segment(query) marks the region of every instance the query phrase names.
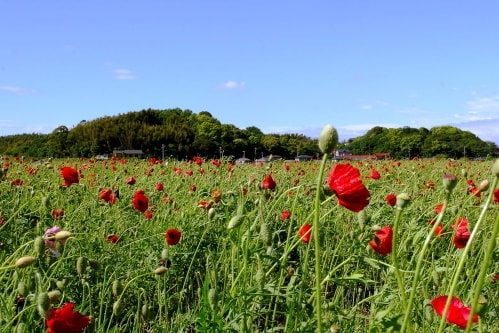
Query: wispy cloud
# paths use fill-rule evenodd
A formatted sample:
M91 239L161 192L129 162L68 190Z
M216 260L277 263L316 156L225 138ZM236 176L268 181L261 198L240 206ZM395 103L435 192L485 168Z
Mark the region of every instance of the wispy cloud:
M218 88L223 89L229 90L234 89L241 89L245 87L246 86L245 82L239 82L230 80L218 85Z
M131 80L135 79L135 76L132 71L131 71L127 69L114 69L113 72L115 79L122 80Z
M24 88L16 86L11 86L3 85L5 86L0 86L0 91L1 91L12 94L19 95L29 95L34 93L34 90Z
M476 98L467 102L466 105L467 112L453 115L461 121L470 121L487 120L496 118L499 114L499 94L494 96L486 97L482 97Z
M497 145L499 145L499 131L497 130L499 127L499 118L494 119L478 120L459 123L452 125L466 131L471 132L480 138L481 140L494 142Z

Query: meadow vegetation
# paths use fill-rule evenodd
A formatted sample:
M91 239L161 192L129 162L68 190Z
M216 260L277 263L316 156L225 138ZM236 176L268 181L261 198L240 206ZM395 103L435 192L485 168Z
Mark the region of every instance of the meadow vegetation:
M268 163L235 165L226 160L193 158L188 161L123 159L59 159L35 160L3 156L0 186L0 332L63 332L60 327L77 332L177 332L487 332L498 332L499 267L497 243L499 224L499 161L481 161L437 159L334 162L327 158L321 161Z

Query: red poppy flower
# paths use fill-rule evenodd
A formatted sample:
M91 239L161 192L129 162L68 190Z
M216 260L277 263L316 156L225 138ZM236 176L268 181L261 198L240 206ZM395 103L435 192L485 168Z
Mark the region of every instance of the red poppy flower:
M213 204L213 201L210 201L202 200L198 202L198 207L201 208L205 209L207 210L211 208Z
M11 181L11 186L21 186L23 183L24 182L20 179L18 178Z
M448 310L446 321L456 325L463 329L466 329L467 322L471 312L471 308L465 306L459 298L453 296ZM438 316L442 316L444 311L445 305L447 301L448 296L443 295L437 297L431 301L431 305ZM473 323L477 323L479 318L478 314L474 314L472 321Z
M222 193L221 190L216 189L211 191L211 197L212 197L214 202L217 203L219 203L221 200Z
M283 212L282 210L281 216L281 220L283 220L284 221L289 219L291 215L291 212L288 210L284 210Z
M470 233L468 227L468 220L465 218L462 218L458 219L457 223L452 226L455 230L455 234L454 237L453 242L456 248L464 248L466 245L470 237Z
M83 315L77 311L73 311L74 307L74 303L66 303L60 308L55 308L50 310L48 318L46 321L46 325L48 329L46 333L79 333L83 331L90 323L90 317Z
M181 231L178 230L173 228L169 228L171 229L167 229L164 235L166 241L168 245L173 245L171 246L178 244L181 238Z
M132 176L131 176L126 179L126 183L129 185L134 185L136 182L135 178Z
M203 160L201 157L196 156L194 157L193 158L193 162L198 165L200 166L201 164L202 166Z
M113 204L116 202L116 197L112 190L110 189L104 189L99 192L99 198L103 200L108 203Z
M392 193L388 194L385 198L385 202L389 205L393 207L395 206L396 202L397 198L396 200L396 195Z
M64 210L62 209L53 209L51 213L52 218L55 219L60 219L64 217Z
M272 177L271 175L266 175L263 180L262 183L262 188L265 189L270 190L274 190L277 184L276 183Z
M375 232L374 239L369 242L369 244L373 250L382 255L386 255L392 252L392 247L393 231L391 226L385 226Z
M150 210L146 210L144 213L144 215L145 219L149 220L153 218L153 212Z
M155 187L157 191L163 191L164 187L163 183L159 182L161 183L157 183Z
M186 172L185 170L184 175L188 176L192 176L193 175L193 171L189 170L187 171Z
M495 203L499 203L499 189L495 189L493 192L493 202Z
M69 167L63 167L60 169L60 173L64 180L63 185L64 186L68 187L75 183L79 183L79 174L77 170L73 168Z
M359 170L349 164L337 164L333 169L329 175L328 182L330 188L337 196L339 204L352 211L358 212L364 209L369 203L370 192L369 192L360 179L360 174Z
M189 191L194 192L198 189L197 188L196 185L190 185L189 187Z
M435 228L434 233L435 235L440 238L443 236L443 228L442 224L440 224ZM434 225L436 221L435 219L430 219L428 223L431 225Z
M133 197L132 202L133 208L143 213L148 209L148 206L149 200L147 196L146 197L143 191L139 190L140 191L136 191Z
M312 233L311 234L312 228L312 227L310 224L306 223L299 229L298 234L299 235L301 240L305 243L309 243L311 239Z
M373 180L379 180L381 177L380 173L376 170L377 169L372 168L371 169L370 175L365 178L375 179Z
M114 234L110 234L112 235L108 235L107 240L109 242L115 244L119 243L120 239L120 237Z
M434 209L435 214L440 214L442 212L443 206L444 204L442 203L440 203L436 205Z
M221 163L220 161L215 159L216 160L212 160L211 163L213 165L217 167L219 167Z

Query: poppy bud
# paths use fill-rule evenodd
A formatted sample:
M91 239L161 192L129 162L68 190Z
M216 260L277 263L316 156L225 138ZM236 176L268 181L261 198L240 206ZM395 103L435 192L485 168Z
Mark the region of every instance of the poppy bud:
M26 327L24 323L19 323L16 328L16 333L22 333L26 332Z
M152 319L153 313L153 307L146 303L142 305L141 312L142 317L146 320L148 320Z
M41 204L44 209L48 209L50 205L50 197L48 196L44 196L42 199L42 200Z
M329 124L324 127L319 136L318 143L318 145L322 153L327 154L331 154L335 148L338 142L338 134L336 130L332 125Z
M119 316L122 312L123 311L123 307L122 303L120 299L119 299L113 303L113 308L112 306L113 311L113 315L115 316Z
M162 266L161 266L157 268L156 268L154 272L157 275L162 275L166 273L168 269L166 267Z
M77 260L76 266L77 272L79 275L83 275L85 272L88 265L88 261L87 258L83 257L79 257Z
M479 184L478 188L479 192L483 192L488 190L490 185L490 182L488 180L484 180Z
M34 241L34 248L35 252L39 255L41 255L44 253L45 249L45 241L42 236L37 236Z
M259 289L262 290L264 286L265 282L265 275L262 269L258 269L254 276L254 278L256 282Z
M65 286L65 282L67 281L63 280L59 280L57 281L56 282L56 287L60 290L64 290Z
M214 217L216 212L215 208L211 207L208 211L208 217L210 220L214 218L212 217Z
M462 178L467 178L468 173L466 169L462 168L464 169L461 169L461 175L464 177Z
M165 247L162 251L161 255L161 259L164 260L168 259L168 249L166 248Z
M402 209L406 207L409 203L410 199L410 196L406 193L402 193L396 196L396 206L398 209Z
M216 309L217 303L218 293L216 289L214 288L210 288L207 295L208 303L212 311Z
M447 193L451 193L457 183L457 179L455 175L451 174L445 174L443 177L443 181L444 191Z
M48 293L44 292L38 294L36 302L38 311L41 316L45 318L47 317L48 311L50 308L50 299Z
M62 294L59 290L52 290L47 293L51 304L53 304L57 302L60 298Z
M492 175L496 176L494 177L499 177L499 158L497 159L496 159L493 165L492 170Z
M488 301L484 296L480 296L478 302L476 310L476 313L481 316L485 316L486 313L488 308Z
M29 266L35 262L36 260L36 258L32 256L26 256L19 258L15 263L15 267L18 268L23 268Z
M366 211L365 210L361 210L357 215L357 219L361 228L363 228L370 220L370 219L367 215Z
M71 232L62 230L62 231L57 232L54 236L54 239L57 241L62 241L67 239L71 236L72 236Z
M232 229L237 227L241 225L243 221L243 215L238 214L234 216L233 216L229 222L227 229Z
M272 239L270 231L267 223L262 223L262 224L260 227L260 238L265 245L270 246L272 241Z
M17 289L19 295L23 297L26 297L29 293L29 289L25 282L24 281L20 281L18 284Z
M112 285L112 294L116 297L118 297L121 293L123 290L123 286L121 282L121 280L115 280Z

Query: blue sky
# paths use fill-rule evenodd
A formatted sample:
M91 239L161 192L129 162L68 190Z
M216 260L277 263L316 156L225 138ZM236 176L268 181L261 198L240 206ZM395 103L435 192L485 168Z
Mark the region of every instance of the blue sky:
M325 124L331 124L337 128L341 139L359 136L374 126L395 127L427 127L450 125L472 132L484 140L499 143L499 2L493 0L457 1L453 0L305 1L152 0L136 1L26 1L1 1L0 7L0 136L23 133L49 133L61 124L71 128L81 121L146 109L188 108L196 113L207 111L222 122L242 128L255 125L265 133L302 133L315 138Z

